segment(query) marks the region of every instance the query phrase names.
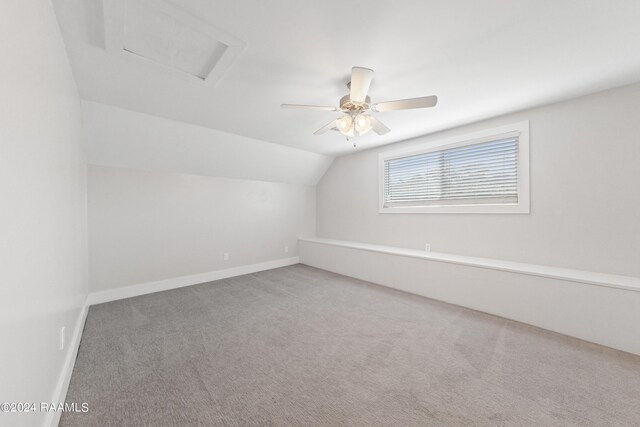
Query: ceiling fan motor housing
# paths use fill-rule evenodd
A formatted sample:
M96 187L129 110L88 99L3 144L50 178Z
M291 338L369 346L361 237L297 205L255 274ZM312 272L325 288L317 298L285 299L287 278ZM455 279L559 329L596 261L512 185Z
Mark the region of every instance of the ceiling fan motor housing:
M368 110L370 107L370 97L366 95L365 101L360 103L351 100L349 93L340 99L340 108L344 110L349 110L349 112L358 112Z

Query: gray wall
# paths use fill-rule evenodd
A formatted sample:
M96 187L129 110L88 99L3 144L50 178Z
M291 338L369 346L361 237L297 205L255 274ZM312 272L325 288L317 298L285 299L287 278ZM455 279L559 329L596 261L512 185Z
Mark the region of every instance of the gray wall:
M636 84L564 102L500 117L428 136L336 159L317 186L317 235L322 237L420 249L430 242L432 251L501 259L640 277L640 118L640 85ZM378 153L384 151L458 135L530 119L531 133L531 215L465 214L378 214Z
M315 187L309 185L226 178L104 167L91 165L88 174L89 262L89 280L91 292L208 272L297 256L297 239L299 235L312 235L315 228ZM223 259L223 253L229 253L229 261ZM288 246L289 252L284 252L284 246Z
M0 1L0 95L0 323L2 334L0 349L0 402L52 402L61 386L66 359L71 356L71 339L87 295L86 258L86 207L84 146L82 141L80 101L56 19L49 1ZM53 418L54 413L36 412L30 413L0 413L0 425L44 425L46 416ZM63 326L66 331L66 346L62 351L59 347L59 331Z

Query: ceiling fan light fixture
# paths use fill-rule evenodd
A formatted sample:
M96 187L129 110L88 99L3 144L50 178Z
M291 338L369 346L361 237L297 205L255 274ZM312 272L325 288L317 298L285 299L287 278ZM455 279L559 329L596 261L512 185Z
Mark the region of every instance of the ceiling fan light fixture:
M318 130L313 135L321 135L331 130L337 130L349 140L349 137L365 135L372 130L376 134L381 136L389 133L390 129L375 116L370 114L389 111L405 110L423 108L430 108L436 106L438 99L435 95L389 101L373 104L368 94L369 88L373 79L373 70L362 67L352 67L351 80L347 85L350 92L340 99L338 107L296 104L282 104L282 108L291 108L322 111L338 111L346 114L335 119Z

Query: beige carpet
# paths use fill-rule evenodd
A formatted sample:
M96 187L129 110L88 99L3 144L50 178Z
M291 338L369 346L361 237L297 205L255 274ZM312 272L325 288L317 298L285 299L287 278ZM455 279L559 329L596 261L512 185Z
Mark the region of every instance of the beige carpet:
M90 404L88 414L63 414L61 426L129 426L254 425L313 425L550 426L640 426L640 357L627 354L500 318L392 290L306 266L298 265L91 307L66 401Z

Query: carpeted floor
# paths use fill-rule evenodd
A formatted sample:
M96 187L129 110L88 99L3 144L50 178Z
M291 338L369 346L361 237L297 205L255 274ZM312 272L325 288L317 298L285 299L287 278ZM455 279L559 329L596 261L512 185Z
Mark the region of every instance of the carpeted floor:
M636 426L640 424L640 357L627 354L508 320L400 292L306 266L299 265L93 306L90 310L66 401L90 404L88 414L63 413L61 426L299 425L566 426Z

